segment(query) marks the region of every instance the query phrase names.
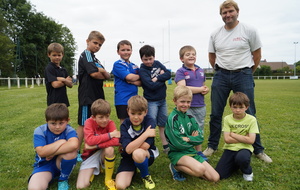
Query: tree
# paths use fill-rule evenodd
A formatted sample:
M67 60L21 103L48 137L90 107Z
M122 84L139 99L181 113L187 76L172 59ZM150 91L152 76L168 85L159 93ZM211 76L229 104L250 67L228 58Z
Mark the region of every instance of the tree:
M14 61L14 45L12 41L10 39L7 34L7 30L6 29L8 25L0 11L0 76L12 76L13 72L12 62Z
M62 64L68 71L69 75L73 73L73 66L76 44L74 39L69 29L61 24L56 23L54 20L46 16L42 13L37 12L32 5L25 0L1 0L0 9L3 13L4 18L8 24L9 31L8 36L15 45L16 48L12 51L16 54L16 58L14 62L16 74L21 77L32 77L39 73L42 77L44 74L44 69L49 61L47 54L47 48L50 43L54 42L61 43L65 49L64 55L65 54Z
M258 67L255 72L254 75L257 76L271 76L272 74L271 67L269 66L263 65L259 67Z

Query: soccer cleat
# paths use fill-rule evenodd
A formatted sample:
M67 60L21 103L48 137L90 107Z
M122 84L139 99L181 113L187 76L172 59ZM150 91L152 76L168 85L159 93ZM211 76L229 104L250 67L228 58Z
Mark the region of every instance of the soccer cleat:
M105 184L108 190L116 190L116 188L115 181L111 179L112 180L109 180L105 181Z
M77 162L82 162L83 161L81 157L81 154L79 152L77 155Z
M170 148L168 147L164 149L163 148L163 152L166 154L168 154L168 153L170 150Z
M249 174L243 174L243 177L245 181L249 181L249 182L253 181L253 173Z
M256 154L255 156L261 160L262 160L267 163L272 163L272 159L266 154L262 152L263 153Z
M210 156L217 151L209 147L207 147L203 152L204 155L208 157L209 156Z
M59 181L58 184L58 190L68 190L69 188L68 180L63 180L65 181Z
M151 177L151 175L147 175L146 177L142 179L144 183L146 188L148 189L152 189L155 188L155 184Z
M208 162L208 158L202 153L204 152L198 151L197 154L201 156L204 160Z
M171 172L174 180L179 181L184 181L186 178L178 171L177 171L172 163L170 163L169 166Z

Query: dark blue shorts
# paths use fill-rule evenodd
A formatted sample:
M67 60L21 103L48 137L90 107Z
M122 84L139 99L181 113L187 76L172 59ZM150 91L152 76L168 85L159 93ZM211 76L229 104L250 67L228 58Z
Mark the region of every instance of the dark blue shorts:
M32 175L36 174L34 173L45 172L50 172L52 175L52 179L53 179L60 176L60 170L57 168L56 163L56 158L54 158L45 164L41 166L35 166L33 171L28 180L28 183Z
M131 155L126 155L128 156L122 156L119 167L118 166L118 170L117 173L125 171L136 171L136 167L134 163L134 160L133 160ZM148 150L150 154L150 158L148 160L148 166L151 166L153 163L155 158L154 157L153 152Z

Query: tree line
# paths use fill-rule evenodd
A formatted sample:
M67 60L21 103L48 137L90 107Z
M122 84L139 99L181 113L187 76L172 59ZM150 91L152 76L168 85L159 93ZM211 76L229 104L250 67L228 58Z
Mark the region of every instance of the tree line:
M44 74L44 70L49 61L47 54L47 48L50 43L56 42L62 44L64 47L64 57L61 63L61 65L65 67L71 76L73 73L73 66L75 59L76 42L70 30L65 26L56 22L42 13L37 11L33 5L25 0L1 0L0 5L0 77L34 77L39 73L43 78Z

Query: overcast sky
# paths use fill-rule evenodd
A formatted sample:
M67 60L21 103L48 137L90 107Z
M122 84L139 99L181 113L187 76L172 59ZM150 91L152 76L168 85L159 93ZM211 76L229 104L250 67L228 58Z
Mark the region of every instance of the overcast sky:
M178 52L181 47L185 45L191 45L195 47L197 52L197 64L204 68L209 67L208 56L208 40L211 32L224 24L219 13L219 6L224 0L113 0L53 0L49 1L39 0L28 0L34 5L37 12L43 12L46 16L50 17L57 22L64 25L70 29L74 37L77 44L76 59L86 47L85 42L90 31L94 30L98 30L105 36L106 40L100 51L95 56L103 63L108 71L111 71L113 63L120 58L116 52L116 46L119 41L125 39L129 40L133 46L133 53L131 57L131 61L139 66L141 62L138 51L141 46L147 44L154 46L156 50L156 59L160 61L175 72L181 65ZM297 60L300 59L300 16L299 12L300 4L300 0L288 0L284 1L280 0L237 0L240 10L238 21L254 26L258 30L263 44L262 51L262 58L270 62L286 62L289 64L293 64L295 60L295 48ZM299 42L296 46L294 42Z

